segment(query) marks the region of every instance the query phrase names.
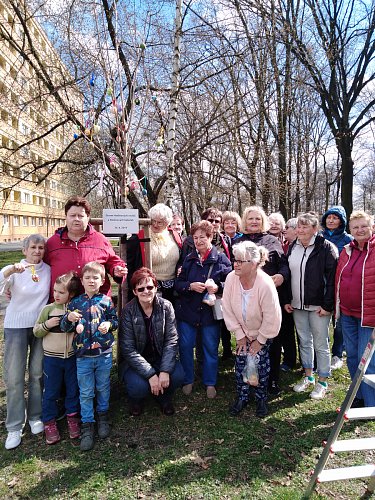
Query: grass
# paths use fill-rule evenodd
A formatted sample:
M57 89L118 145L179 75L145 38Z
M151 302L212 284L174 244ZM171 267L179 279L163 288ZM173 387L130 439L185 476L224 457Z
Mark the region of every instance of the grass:
M311 400L307 395L292 392L292 386L301 375L299 371L281 375L282 396L270 401L270 414L262 421L255 417L255 406L253 401L238 418L228 417L228 406L235 396L235 383L231 362L220 363L217 399L207 400L203 386L197 381L191 396L186 397L178 390L175 399L176 414L172 417L164 417L152 400L147 402L144 414L139 418L130 417L122 384L118 382L116 366L113 370L111 401L112 435L104 442L96 441L94 451L81 453L77 444L70 441L67 435L65 421L61 421L62 442L54 446L47 446L42 437L32 436L27 428L21 446L10 452L0 446L0 498L45 499L246 499L277 499L294 500L301 499L309 479L309 473L315 466L321 452L321 442L328 437L336 417L336 408L343 400L350 381L346 368L333 372L326 399L321 402ZM364 494L368 480L352 480L319 485L312 498L356 499ZM329 466L342 466L374 462L373 452L337 454L329 460ZM346 423L340 437L366 437L374 434L374 422L359 421ZM4 384L0 384L0 439L5 441L6 433L4 423L6 412Z

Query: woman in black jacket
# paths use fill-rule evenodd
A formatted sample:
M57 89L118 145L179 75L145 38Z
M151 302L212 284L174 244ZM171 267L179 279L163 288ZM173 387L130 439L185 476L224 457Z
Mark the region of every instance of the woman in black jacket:
M294 385L293 390L299 393L311 388L310 397L317 400L324 398L328 387L327 382L330 372L329 325L334 305L334 293L335 275L338 257L338 252L336 246L318 234L318 217L311 213L306 213L298 216L297 233L297 239L290 246L287 256L291 274L291 279L288 285L288 295L286 299L285 310L293 315L300 342L300 355L305 374L301 381ZM313 373L314 357L314 348L316 354L318 378L317 384Z
M174 411L172 401L173 391L183 383L184 373L181 365L176 358L178 350L178 340L173 307L169 301L157 296L157 281L155 275L148 269L144 267L134 273L131 280L131 287L135 296L123 309L121 317L119 333L119 346L123 361L121 368L121 375L126 385L129 399L130 413L134 416L139 416L142 411L144 398L151 393L156 399L165 415L172 415Z

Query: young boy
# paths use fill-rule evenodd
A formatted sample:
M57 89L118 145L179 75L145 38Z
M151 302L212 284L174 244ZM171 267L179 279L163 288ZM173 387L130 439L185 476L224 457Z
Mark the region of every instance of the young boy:
M80 447L82 451L87 451L93 448L94 442L94 396L97 400L98 434L100 438L108 438L110 431L108 417L108 413L110 394L110 373L112 365L112 346L114 342L114 337L112 332L118 328L118 319L111 298L98 292L104 282L105 276L105 267L96 261L89 263L84 266L81 279L85 293L71 300L67 307L67 311L61 321L60 326L63 331L75 331L73 345L77 358L77 375L80 394L80 401L82 422Z

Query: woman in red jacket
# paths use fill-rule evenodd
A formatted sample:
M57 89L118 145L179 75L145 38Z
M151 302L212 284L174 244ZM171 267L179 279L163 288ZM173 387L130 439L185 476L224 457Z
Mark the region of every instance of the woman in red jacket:
M75 271L80 277L84 265L92 261L96 261L104 265L107 274L106 275L105 281L100 290L101 293L110 295L111 286L109 281L108 274L120 281L127 273L125 262L116 255L110 243L105 236L94 229L89 223L91 207L88 201L84 197L74 196L68 200L65 206L66 222L66 226L58 229L53 236L48 239L45 252L44 261L51 266L51 286L50 297L53 297L53 286L57 277L70 271Z
M347 355L347 364L352 380L355 374L360 361L375 325L375 237L372 232L373 218L364 211L354 211L351 215L349 221L349 227L354 240L345 246L340 255L336 273L336 316L341 318L343 334ZM375 406L375 390L366 384L362 383L353 402L352 407ZM365 373L370 374L375 374L375 358L373 357Z

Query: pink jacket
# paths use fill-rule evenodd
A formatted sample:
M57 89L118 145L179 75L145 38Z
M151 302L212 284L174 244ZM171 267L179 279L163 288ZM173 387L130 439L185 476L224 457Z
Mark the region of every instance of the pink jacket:
M107 273L113 276L114 268L119 265L124 266L124 261L117 256L114 251L112 246L105 236L97 231L89 224L85 235L76 243L68 238L66 228L59 228L47 241L44 261L51 266L51 297L53 297L53 287L57 277L72 270L77 272L80 277L83 266L91 261L97 261L104 265ZM101 293L111 296L111 288L108 276L106 275L105 281L100 290Z
M243 320L242 309L242 297L239 277L233 271L227 276L224 287L223 298L223 314L226 325L229 330L234 332L237 340L241 339L245 336L252 340L256 339L262 344L278 335L281 323L281 310L277 290L270 276L258 269L256 278L248 304L246 312L246 321Z
M368 242L366 255L363 266L362 273L362 291L361 326L375 328L375 236L372 236ZM340 314L340 283L343 270L349 262L352 252L352 247L357 243L354 241L346 245L345 245L340 255L337 267L335 281L336 313L336 318L338 318Z

